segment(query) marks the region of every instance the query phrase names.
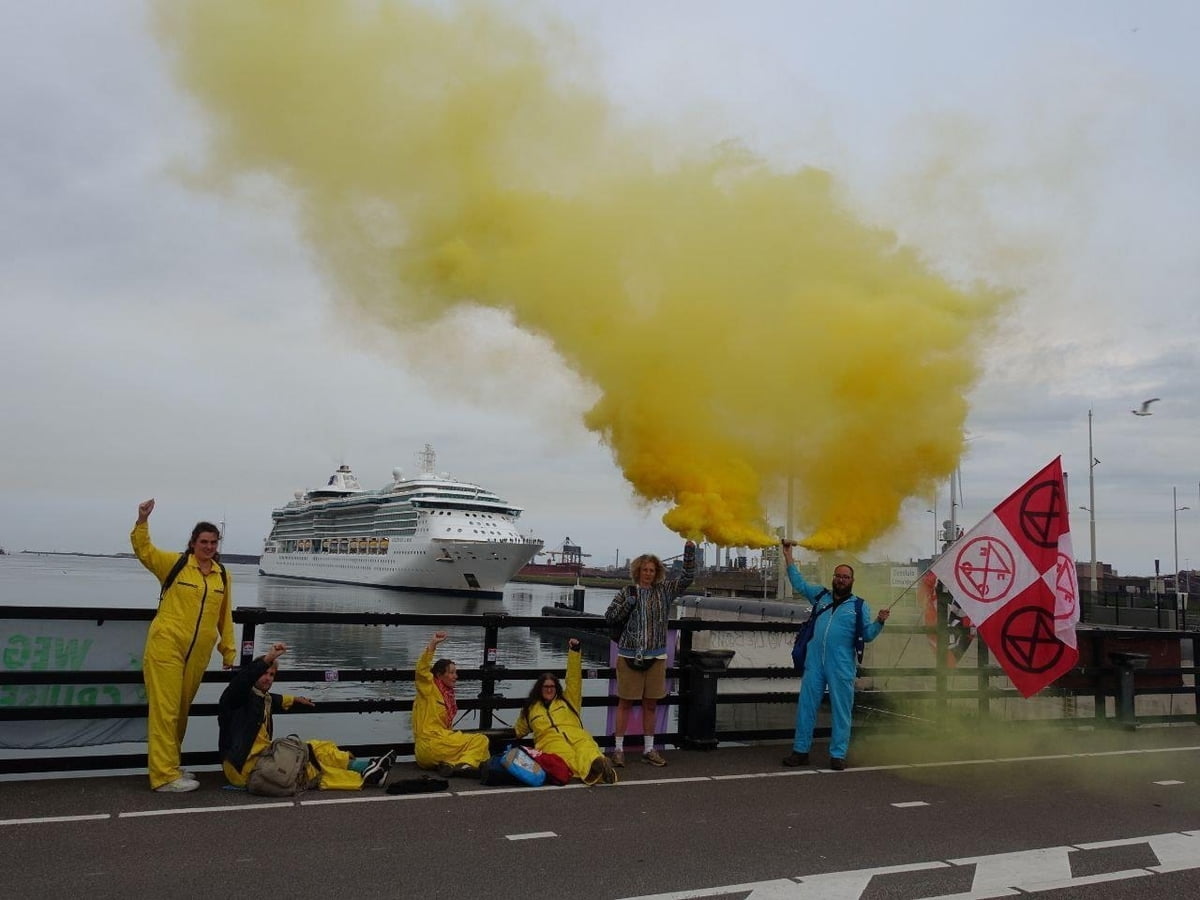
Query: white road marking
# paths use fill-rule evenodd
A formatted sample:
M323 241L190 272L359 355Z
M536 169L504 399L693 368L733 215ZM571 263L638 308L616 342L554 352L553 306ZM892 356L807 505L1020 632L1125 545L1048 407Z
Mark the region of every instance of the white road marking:
M534 791L543 792L550 790L572 787L577 785L567 785L560 788L555 788L551 786L530 787L508 786L495 790L481 789L455 792L454 796L465 797L473 797L477 796L494 797ZM579 784L578 787L583 788L587 785Z
M0 820L0 826L11 825L97 821L113 817L128 818L220 812L237 812L260 809L293 809L298 806L456 797L482 797L501 798L510 794L531 791L544 791L544 787L507 787L500 790L479 789L408 795L371 795L251 804L240 806L191 807L160 810L52 817L36 817ZM885 771L970 765L1007 764L1050 759L1080 759L1101 756L1127 756L1148 754L1199 751L1200 746L1137 749L1045 756L1014 757L978 760L956 760L855 768L839 773L811 768L794 771L780 771L773 768L762 772L725 775L622 781L616 787L674 784L759 778L804 776L832 774L842 776L856 772ZM606 789L611 786L591 788L580 783L573 783L558 789ZM1177 782L1161 782L1169 785Z
M738 774L710 776L710 780L719 781L764 778L805 776L818 774L817 769L804 769L796 771L776 771Z
M131 818L194 814L253 811L266 809L293 808L295 804L289 801L281 802L259 803L253 805L237 806L224 806L181 808L160 810L150 810L118 813L118 818Z
M792 894L782 895L799 900L858 900L874 876L947 868L947 863L940 861L871 868L854 872L831 873L801 878Z
M1178 780L1164 780L1160 781L1153 782L1154 784L1162 786L1172 786L1184 784L1185 782Z
M559 836L556 833L547 831L545 832L540 832L506 835L506 839L513 841L534 839L551 838Z
M1163 834L1152 836L1147 839L1160 864L1148 867L1151 871L1161 873L1187 870L1200 867L1200 832L1184 832Z
M907 802L898 802L890 804L894 807L903 809L906 808L928 807L930 804L924 801L909 801Z
M41 824L52 823L73 822L105 820L111 818L111 814L102 814L44 817L0 820L0 826L11 825Z
M1162 834L957 859L811 875L642 896L626 900L697 900L745 893L745 900L859 900L874 878L879 875L969 866L975 868L970 891L925 897L925 900L983 900L1147 877L1163 873L1200 868L1200 835L1199 831ZM1159 865L1075 877L1071 876L1071 851L1098 850L1147 844L1158 860Z
M330 805L416 800L444 798L452 795L447 791L416 794L400 794L394 795L376 794L333 797L298 801L300 806Z
M712 776L693 776L695 777L672 778L666 777L655 779L640 779L636 781L632 781L618 782L618 786L633 786L650 785L673 784L679 784L695 782L705 782L714 780Z

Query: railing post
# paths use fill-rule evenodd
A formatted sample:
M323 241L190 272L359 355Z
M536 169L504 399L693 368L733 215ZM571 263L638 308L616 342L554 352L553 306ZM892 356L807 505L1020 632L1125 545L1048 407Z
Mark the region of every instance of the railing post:
M990 667L990 653L986 644L977 636L976 644L977 650L977 689L979 694L978 703L979 716L981 720L990 717L990 675L988 671Z
M681 692L681 700L686 697L686 705L680 708L680 745L685 749L711 750L717 747L716 711L719 674L727 669L734 654L734 650L711 650L699 651L689 650L683 658L683 667L687 674L687 689Z
M692 673L690 667L686 664L692 653L693 633L691 629L682 629L676 632L676 645L675 662L679 672L677 698L677 729L681 736L685 733L685 724L690 714L692 686ZM671 623L668 623L668 641L670 641ZM678 745L682 745L682 736Z
M1197 724L1200 724L1200 674L1196 670L1198 663L1198 653L1200 653L1200 637L1192 636L1191 641L1192 656L1194 699L1194 707Z
M948 688L947 661L949 651L948 630L948 616L949 608L948 595L943 592L936 592L936 602L938 619L936 629L936 659L935 664L936 717L940 724L946 721L948 701L946 694Z
M1117 717L1122 726L1131 730L1137 728L1135 702L1135 671L1147 667L1149 655L1144 653L1128 652L1114 652L1109 654L1111 660L1117 666L1119 681Z
M1105 670L1105 662L1103 658L1103 651L1104 639L1103 635L1093 632L1091 640L1092 648L1091 663L1094 673L1094 717L1102 720L1107 718L1107 694L1104 687Z
M240 658L239 665L244 666L252 662L254 653L256 622L252 619L243 624L242 629L242 637L240 647Z
M498 662L498 634L505 615L488 614L481 617L485 629L484 642L484 657L481 667L481 679L479 719L479 726L481 730L491 729L493 722L493 703L495 692L496 671L503 668Z

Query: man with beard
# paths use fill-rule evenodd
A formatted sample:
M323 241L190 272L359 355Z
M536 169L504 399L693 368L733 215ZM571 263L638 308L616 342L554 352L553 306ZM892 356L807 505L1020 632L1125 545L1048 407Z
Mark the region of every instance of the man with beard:
M794 542L785 540L782 544L789 579L794 589L812 603L811 617L816 617L815 629L806 656L798 703L793 750L782 762L786 766L807 766L819 704L827 687L830 695L832 715L832 731L829 751L831 770L844 770L850 736L855 682L862 643L874 641L891 612L884 608L873 621L867 603L853 594L854 572L851 566L843 564L835 567L831 589L808 583L795 564L792 554Z

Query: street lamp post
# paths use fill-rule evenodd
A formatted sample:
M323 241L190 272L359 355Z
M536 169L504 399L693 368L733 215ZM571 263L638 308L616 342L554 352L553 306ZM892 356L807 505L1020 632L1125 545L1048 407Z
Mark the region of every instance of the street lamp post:
M939 531L938 526L936 504L936 496L933 509L927 509L926 512L931 514L933 518L933 557L936 558L938 554L938 535Z
M1177 502L1177 488L1173 486L1173 526L1174 548L1174 580L1176 617L1182 617L1179 586L1178 529L1178 511L1189 510L1188 506L1179 506Z
M1098 590L1095 509L1094 490L1094 468L1100 461L1094 457L1092 424L1093 418L1093 412L1090 408L1088 413L1089 459L1089 504L1090 546L1091 553L1090 570L1090 589L1094 603Z

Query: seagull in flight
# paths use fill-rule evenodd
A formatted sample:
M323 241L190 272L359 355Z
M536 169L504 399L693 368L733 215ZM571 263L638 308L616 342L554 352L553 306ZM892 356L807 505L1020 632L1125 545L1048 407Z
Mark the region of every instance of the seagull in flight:
M1152 398L1143 401L1140 408L1131 410L1132 414L1139 416L1146 416L1153 415L1149 408L1152 403L1158 402L1160 398Z

